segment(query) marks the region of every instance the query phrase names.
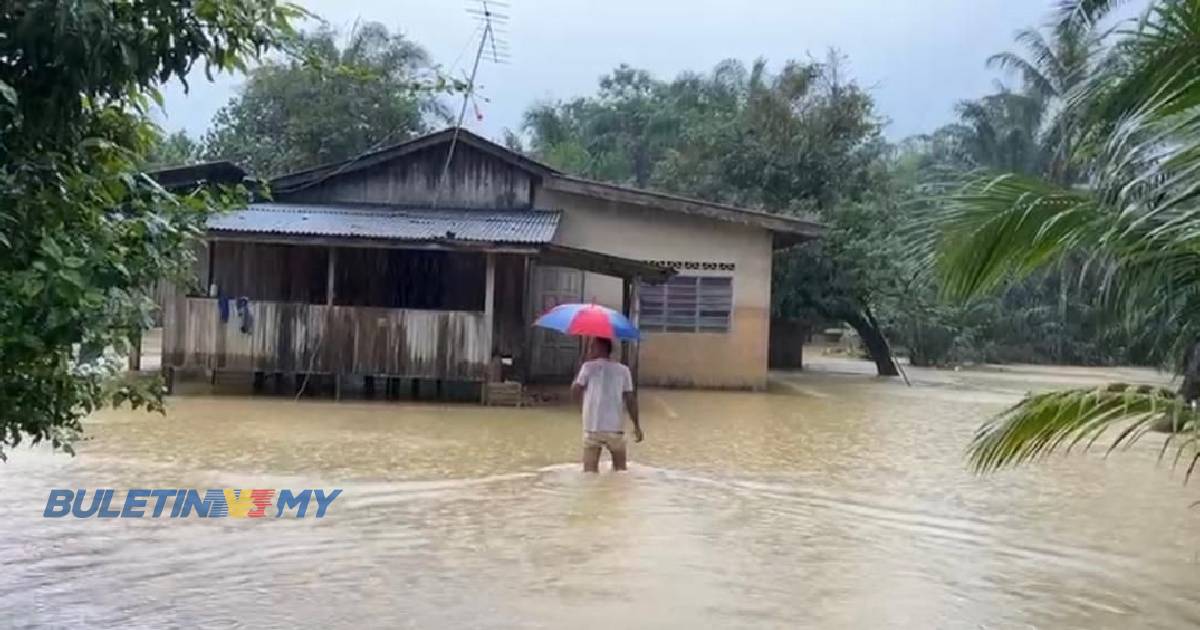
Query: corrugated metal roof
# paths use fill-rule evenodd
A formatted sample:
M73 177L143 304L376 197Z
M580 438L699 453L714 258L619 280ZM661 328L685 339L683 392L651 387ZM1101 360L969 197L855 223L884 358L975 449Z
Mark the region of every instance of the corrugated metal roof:
M298 235L353 237L424 241L439 240L459 240L514 243L549 243L556 231L560 215L558 211L532 210L419 209L378 206L368 207L353 205L256 203L246 208L212 217L208 221L209 230Z

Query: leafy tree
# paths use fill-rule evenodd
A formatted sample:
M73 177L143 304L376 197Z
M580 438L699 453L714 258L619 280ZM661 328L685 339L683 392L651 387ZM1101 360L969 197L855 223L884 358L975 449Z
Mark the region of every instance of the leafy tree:
M600 77L598 95L565 103L536 105L525 113L525 126L533 135L532 149L544 159L583 176L643 187L648 186L656 164L673 141L679 117L667 84L655 79L646 71L621 65L610 74Z
M446 119L446 113L435 97L435 90L452 88L431 66L423 48L376 22L359 24L340 47L336 32L324 26L313 32L300 35L295 45L299 54L280 60L271 60L250 71L240 94L217 113L205 139L205 156L209 159L226 159L243 166L258 177L268 177L350 157L382 145L399 142L427 131L429 118Z
M0 6L0 230L0 387L0 448L44 440L67 450L81 430L80 419L102 405L126 401L161 408L161 388L154 383L112 382L117 368L105 349L125 350L129 336L146 327L153 304L146 291L155 280L185 266L181 259L209 213L225 201L204 192L177 198L137 171L158 133L144 115L163 81L183 78L199 62L208 72L236 69L283 43L301 9L271 0L210 0L195 3L76 0L71 2L23 0Z
M903 260L903 243L895 231L901 217L883 195L859 202L842 204L837 211L821 214L825 232L821 239L801 245L776 257L773 290L775 313L798 319L845 322L857 331L879 374L890 376L898 374L889 342L884 333L905 300L906 268L899 263Z
M1080 107L1081 141L1073 158L1086 165L1087 187L1066 187L1054 181L1011 174L975 178L949 197L926 226L937 253L934 261L950 295L967 299L1071 256L1085 254L1105 271L1107 301L1132 325L1167 332L1152 347L1162 358L1172 357L1185 376L1178 391L1114 384L1106 387L1031 395L981 429L971 451L977 469L988 470L1033 459L1060 448L1092 442L1113 425L1124 426L1113 446L1137 439L1155 427L1181 431L1167 440L1178 456L1190 455L1189 473L1197 461L1200 420L1194 403L1200 398L1200 323L1194 316L1200 295L1200 208L1197 203L1200 186L1200 88L1200 4L1192 0L1157 0L1138 29L1129 33L1115 46L1116 59L1067 96Z
M147 168L152 169L193 164L199 161L202 153L202 146L184 132L180 130L154 141L147 158Z

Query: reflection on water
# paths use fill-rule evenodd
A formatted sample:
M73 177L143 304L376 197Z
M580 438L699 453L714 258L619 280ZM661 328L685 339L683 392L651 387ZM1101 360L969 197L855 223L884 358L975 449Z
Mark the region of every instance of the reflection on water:
M963 450L980 418L1013 401L1020 391L1047 382L1098 381L1112 374L1060 372L1055 381L1045 372L984 374L916 372L914 388L859 376L813 373L780 378L769 394L649 391L642 396L648 441L635 447L630 473L585 476L576 471L579 419L567 408L520 409L210 396L176 397L167 418L108 411L87 423L91 437L75 459L21 448L1 467L0 536L0 626L154 627L246 626L548 628L674 627L1173 628L1200 625L1200 532L1194 492L1155 464L1152 443L1107 460L1095 456L1053 460L1041 466L978 479L963 469ZM325 520L45 520L40 516L50 487L222 487L343 487Z

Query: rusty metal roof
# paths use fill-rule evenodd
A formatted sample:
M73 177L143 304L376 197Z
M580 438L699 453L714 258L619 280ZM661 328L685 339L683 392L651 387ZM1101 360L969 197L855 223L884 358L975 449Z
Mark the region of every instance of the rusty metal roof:
M344 204L310 204L254 203L245 208L211 217L207 222L210 231L291 235L348 237L424 241L449 240L542 244L551 242L557 228L560 212L543 210L424 209L377 205Z

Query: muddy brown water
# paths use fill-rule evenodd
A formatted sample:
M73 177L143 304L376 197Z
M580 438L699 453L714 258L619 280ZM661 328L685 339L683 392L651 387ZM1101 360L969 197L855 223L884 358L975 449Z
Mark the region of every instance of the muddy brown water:
M763 394L647 390L642 396L648 440L634 449L630 473L585 476L577 471L579 420L569 408L491 409L459 405L318 401L223 395L177 396L166 418L127 412L99 413L86 424L91 438L74 458L21 447L0 470L0 626L160 627L665 628L1180 628L1200 625L1200 508L1190 507L1198 490L1156 463L1153 443L1110 457L1076 456L982 478L964 468L963 450L979 422L1029 388L1159 378L1149 372L1041 368L974 373L913 372L913 388L860 375L819 372L782 376ZM50 488L204 488L208 487L343 488L324 519L45 519L41 514Z

